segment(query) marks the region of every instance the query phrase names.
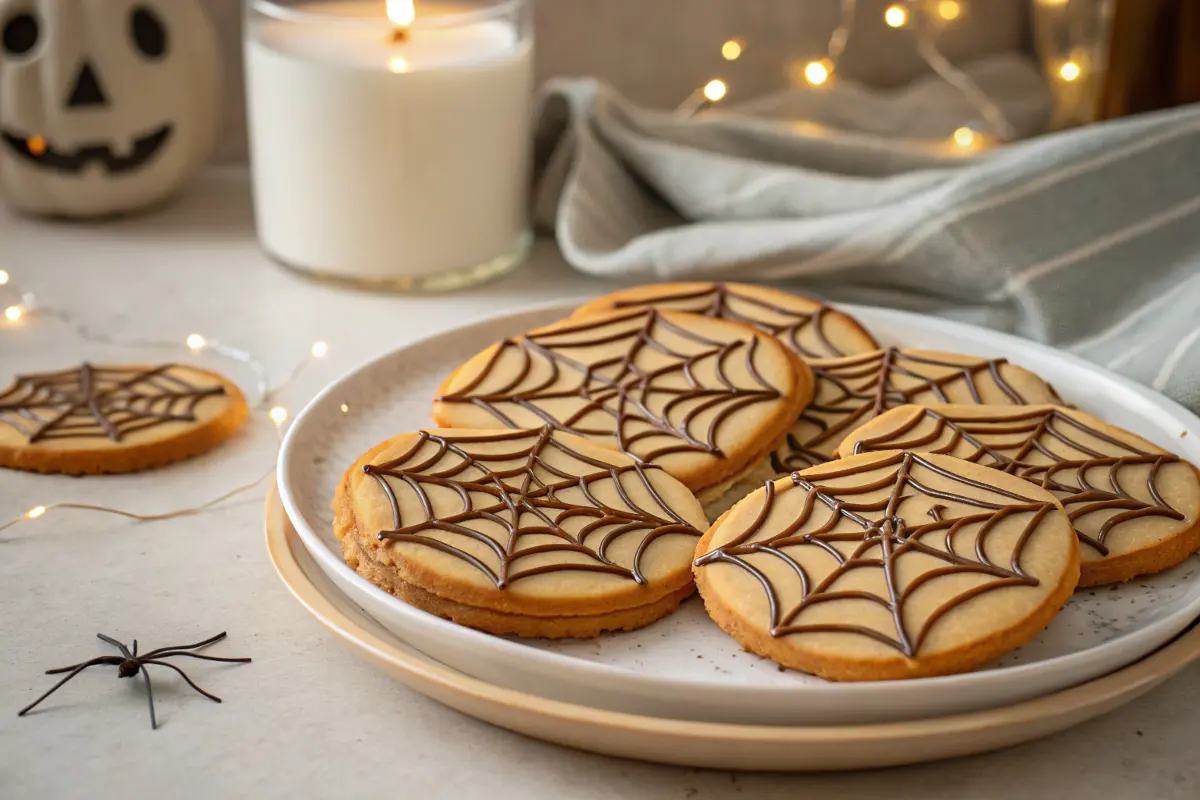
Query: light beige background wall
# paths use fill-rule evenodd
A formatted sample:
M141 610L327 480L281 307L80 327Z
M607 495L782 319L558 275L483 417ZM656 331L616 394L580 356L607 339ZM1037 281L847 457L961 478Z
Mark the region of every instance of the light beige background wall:
M715 76L729 83L732 98L751 96L786 85L785 63L820 56L839 15L839 0L534 0L539 79L564 75L598 75L644 104L674 106L700 84ZM843 75L880 87L902 85L924 69L905 32L886 28L881 15L890 0L859 0L858 26L844 56ZM996 52L1024 47L1027 22L1027 0L961 0L966 13L940 34L942 51L958 61ZM227 53L229 91L221 158L241 158L245 152L240 50L242 0L207 0ZM720 60L719 45L735 34L746 39L748 46L742 59L732 65Z

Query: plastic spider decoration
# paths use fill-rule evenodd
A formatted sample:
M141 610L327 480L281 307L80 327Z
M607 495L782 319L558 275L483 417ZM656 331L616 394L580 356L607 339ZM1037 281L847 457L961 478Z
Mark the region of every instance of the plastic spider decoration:
M251 658L225 658L202 655L194 652L226 638L226 631L217 635L195 644L160 648L138 656L137 640L133 641L131 649L121 642L102 634L97 634L97 638L121 650L121 655L100 656L79 664L47 670L46 674L70 673L29 705L18 712L18 716L23 716L88 667L102 665L116 666L118 678L132 678L140 672L145 677L150 718L152 729L157 729L151 680L146 665L155 665L169 668L177 672L191 688L207 698L218 703L222 702L220 698L202 689L192 681L182 669L161 659L181 656L211 661L231 663L250 663Z

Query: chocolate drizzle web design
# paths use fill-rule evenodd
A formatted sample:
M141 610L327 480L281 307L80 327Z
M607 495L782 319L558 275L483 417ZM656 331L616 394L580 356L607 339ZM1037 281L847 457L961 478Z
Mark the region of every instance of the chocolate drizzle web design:
M613 465L570 449L548 426L540 430L468 436L441 436L422 431L416 442L404 455L380 465L364 465L363 471L375 478L391 504L395 529L379 532L380 541L408 542L430 547L465 561L484 573L500 590L525 577L560 571L580 571L613 574L646 585L640 564L651 543L667 535L700 536L700 532L670 508L646 474L657 467L639 464ZM466 537L490 549L499 566L497 570L469 552L424 533L433 530ZM424 512L421 520L402 520L398 497L388 478L400 481L414 493ZM462 507L451 515L436 515L428 487L446 488L457 494ZM609 559L608 550L618 539L632 534L641 536L629 567ZM519 560L547 552L584 555L586 561L572 560L520 568ZM550 463L544 454L551 448L589 471L579 476ZM658 506L649 511L632 500L626 480L637 480ZM471 445L483 442L513 442L513 449L500 453L471 452ZM597 484L608 480L623 506L613 507L597 497ZM506 541L499 541L470 525L487 521L503 529ZM521 538L534 535L552 537L559 541L520 547ZM567 530L563 523L574 517L591 518L575 534ZM437 446L433 453L421 459L419 453L430 441ZM565 500L560 496L576 488L583 499ZM487 497L482 505L477 505L479 494ZM532 524L521 520L526 514L533 518Z
M815 395L782 445L772 455L772 466L779 473L801 470L828 462L843 439L858 426L889 409L914 402L922 395L929 395L927 402L953 403L948 392L960 388L966 390L972 403L985 403L976 380L986 374L1012 404L1025 404L1029 402L1000 374L1006 359L976 359L960 364L893 348L889 348L854 357L811 363L816 385ZM917 382L903 388L897 378L908 378ZM965 397L956 402L967 402Z
M748 571L762 587L769 601L771 635L777 637L804 633L835 632L860 634L894 648L910 658L916 655L933 625L950 610L981 594L1007 586L1036 586L1040 582L1021 567L1023 548L1056 506L965 478L912 453L898 453L860 466L835 468L803 478L794 473L793 484L808 493L801 513L780 532L755 542L755 538L770 515L775 498L774 483L768 483L761 511L751 525L728 543L696 559L698 568L721 561ZM969 572L991 580L954 595L935 608L916 630L908 630L903 604L917 589L938 577ZM895 636L852 622L805 623L799 619L804 611L819 604L842 600L866 600L885 607L894 621ZM752 554L780 559L800 583L802 598L790 608L784 608L768 575L746 560ZM989 535L1001 522L1018 514L1028 517L1005 566L993 562L984 550ZM980 512L947 517L948 506L936 504L926 510L931 521L914 524L904 516L903 503L917 495L978 508ZM874 568L882 570L887 597L860 590L838 590L832 587L848 572ZM799 547L818 548L836 560L836 567L818 582L786 550ZM900 586L895 572L898 559L909 553L921 553L942 563ZM932 487L913 474L918 467L968 488L980 490L1001 502ZM819 482L875 472L894 467L882 477L860 485L831 488ZM818 502L832 511L828 520L807 533L802 533ZM974 546L962 553L955 541L974 529ZM862 528L858 531L834 531L844 519ZM890 487L888 495L875 500L857 498ZM855 543L849 555L834 546L841 541ZM939 536L944 549L932 546L926 540Z
M854 453L896 449L909 449L952 455L1015 475L1056 494L1062 502L1081 542L1106 556L1110 553L1105 541L1123 524L1144 517L1160 517L1181 521L1186 517L1163 499L1156 482L1162 466L1180 461L1175 455L1145 451L1112 437L1055 408L1017 409L1001 414L955 416L926 407L899 428L888 435L855 442ZM1137 465L1150 465L1145 483L1151 503L1133 496L1122 486L1121 471ZM1077 523L1091 514L1117 511L1100 525L1094 536L1080 531ZM1101 452L1073 437L1080 433L1096 438L1117 452ZM935 422L930 433L908 439L902 438L918 426L924 417ZM1108 488L1096 485L1088 474L1103 467ZM1071 451L1070 457L1056 451L1055 447ZM956 453L965 444L970 451ZM1037 455L1046 460L1038 464Z
M459 390L436 398L443 403L469 403L487 411L510 428L522 427L500 408L507 404L534 414L542 423L583 436L616 437L618 449L644 462L677 452L698 452L724 456L717 443L720 426L736 412L756 404L779 399L781 395L759 372L754 359L761 340L756 335L728 342L715 341L686 329L652 309L570 325L501 342L477 376ZM484 393L475 391L491 376L497 364L509 353L516 353L521 365L512 379ZM606 346L624 346L624 353L585 362L570 357L565 351ZM738 387L728 375L727 361L740 356L755 387ZM571 397L582 401L578 409L560 419L540 404L556 404ZM656 338L665 332L699 347L696 353L678 352ZM666 357L667 364L649 369L638 364L638 356L648 350ZM651 438L666 436L676 441L644 453L639 443ZM703 362L710 362L716 376L715 385L707 385L698 373ZM545 379L531 378L537 358L547 362L550 374ZM578 386L559 386L566 372L579 375ZM695 431L703 415L709 415L707 430ZM651 410L656 401L664 401L659 412ZM624 326L630 320L644 320L640 325ZM681 377L687 388L676 384Z
M702 288L655 296L644 300L619 300L613 303L614 308L644 307L648 305L675 304L671 308L750 324L777 337L806 359L820 359L847 355L829 337L824 326L829 315L839 313L829 307L818 303L814 309L808 312L783 306L740 292L724 283L716 282ZM807 330L812 332L821 349L816 351L803 343L801 337ZM765 313L761 315L737 310L731 300ZM861 335L869 340L869 335L863 330ZM785 321L778 321L779 316L785 317Z
M14 428L34 443L53 439L104 438L117 442L130 433L173 422L196 422L195 409L204 398L225 394L222 386L197 387L172 372L178 365L168 364L152 367L100 367L84 363L75 369L17 377L15 383L0 396L0 420Z

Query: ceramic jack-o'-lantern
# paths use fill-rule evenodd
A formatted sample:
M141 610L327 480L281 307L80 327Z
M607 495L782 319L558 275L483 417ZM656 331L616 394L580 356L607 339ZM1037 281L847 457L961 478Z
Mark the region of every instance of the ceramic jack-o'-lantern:
M221 94L220 63L215 35L199 0L0 0L0 194L8 204L24 212L82 218L120 214L153 205L175 193L209 155L217 135Z

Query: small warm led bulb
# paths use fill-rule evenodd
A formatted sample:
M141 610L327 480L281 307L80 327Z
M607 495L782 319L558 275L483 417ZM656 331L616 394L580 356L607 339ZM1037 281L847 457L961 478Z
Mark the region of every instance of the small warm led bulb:
M954 131L952 136L955 143L959 146L965 148L972 146L975 142L976 136L974 131L967 127L959 127Z
M804 70L805 79L812 85L820 85L826 82L830 73L830 69L823 63L819 61L808 62Z
M703 91L705 98L711 102L717 102L724 98L727 92L726 84L722 80L716 79L706 84Z
M186 340L187 347L193 351L198 351L204 348L207 343L204 337L199 334L193 333L188 336Z
M902 7L898 5L891 5L885 11L884 18L887 25L894 28L898 28L904 26L907 20L907 11Z
M29 153L34 156L41 156L45 154L48 148L47 142L43 137L35 135L28 138L26 144Z
M269 414L272 421L278 426L283 424L288 419L288 413L287 409L281 406L277 406L270 409Z
M26 514L26 517L30 519L35 519L40 517L46 513L47 509L45 506L40 505L30 509Z
M343 414L345 414L349 412L349 408L348 404L344 403L340 404L340 409Z
M960 3L956 0L941 0L937 6L937 13L943 20L950 21L957 19L961 14L962 11Z
M4 285L8 284L10 280L10 276L8 272L0 269L0 285Z
M1075 61L1067 61L1060 67L1059 74L1063 80L1069 82L1076 80L1081 75L1081 68Z
M323 358L328 352L328 346L326 342L322 341L317 341L312 345L311 354L314 358Z
M16 322L20 320L24 313L23 307L14 305L6 308L3 315L11 322Z
M729 39L724 43L721 50L723 58L729 61L733 61L738 59L744 50L744 42L740 39Z

